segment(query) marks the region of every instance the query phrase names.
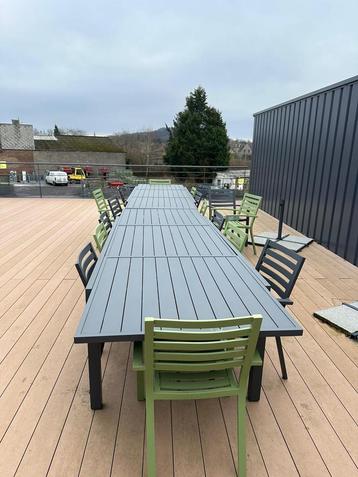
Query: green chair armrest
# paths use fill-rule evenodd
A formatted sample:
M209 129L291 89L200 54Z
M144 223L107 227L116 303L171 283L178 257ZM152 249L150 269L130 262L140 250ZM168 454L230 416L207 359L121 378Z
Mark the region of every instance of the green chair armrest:
M211 210L215 211L218 210L222 210L237 211L238 213L239 208L223 207L216 207Z

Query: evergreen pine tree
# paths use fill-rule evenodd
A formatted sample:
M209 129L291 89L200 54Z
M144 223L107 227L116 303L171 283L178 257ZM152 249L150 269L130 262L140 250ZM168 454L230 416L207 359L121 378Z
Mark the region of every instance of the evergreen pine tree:
M57 125L55 124L53 133L55 137L56 136L57 136L61 134L59 129Z
M172 128L167 127L169 134L169 139L164 157L165 163L171 165L223 166L227 166L229 162L229 140L227 135L226 126L219 111L208 105L206 91L199 85L186 99L186 106L184 111L178 113L174 119ZM178 172L176 175L191 175L190 170L183 168L180 171L173 167L173 173ZM202 176L197 178L202 180L203 175L203 171L199 169L191 172ZM213 174L206 174L207 178Z

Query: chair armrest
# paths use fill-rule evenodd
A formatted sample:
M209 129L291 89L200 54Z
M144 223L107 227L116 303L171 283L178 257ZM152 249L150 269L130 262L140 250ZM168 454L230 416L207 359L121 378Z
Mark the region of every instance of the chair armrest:
M289 298L279 298L278 301L282 306L292 305L293 303L293 301Z
M133 356L132 369L135 371L144 371L145 369L143 357L143 342L139 341L135 342L134 341L133 352Z
M237 208L227 207L223 206L225 207L218 207L212 208L213 211L218 210L226 210L231 211L238 212L239 209Z

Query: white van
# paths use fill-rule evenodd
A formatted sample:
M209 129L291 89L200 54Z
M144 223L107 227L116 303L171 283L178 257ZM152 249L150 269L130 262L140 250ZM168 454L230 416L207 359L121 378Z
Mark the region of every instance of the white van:
M68 177L66 172L60 171L48 171L46 175L45 180L47 184L58 185L68 185Z

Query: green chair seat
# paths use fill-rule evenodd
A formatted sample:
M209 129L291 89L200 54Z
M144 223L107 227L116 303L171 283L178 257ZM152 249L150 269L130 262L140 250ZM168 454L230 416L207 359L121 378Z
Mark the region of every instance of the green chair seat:
M238 250L241 254L246 244L248 236L244 229L240 227L238 222L227 222L223 233Z
M155 373L154 386L154 393L157 399L178 399L178 391L180 394L180 399L193 399L193 391L196 395L196 399L200 398L213 398L237 395L238 391L238 383L234 371L226 369L225 370L213 371L198 373L182 373L159 372Z

